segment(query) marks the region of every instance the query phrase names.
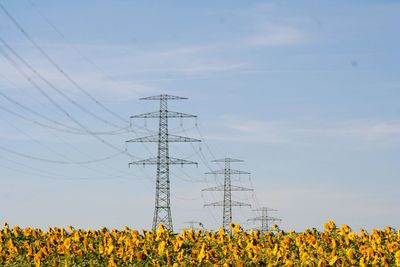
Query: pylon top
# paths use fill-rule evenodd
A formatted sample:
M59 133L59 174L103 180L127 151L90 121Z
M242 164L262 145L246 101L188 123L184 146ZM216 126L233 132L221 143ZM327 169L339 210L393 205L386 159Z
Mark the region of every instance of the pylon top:
M243 160L230 158L225 158L221 159L214 160L211 162L243 162Z
M153 96L141 98L138 100L180 100L189 99L184 97L174 96L165 94L161 94L159 95Z

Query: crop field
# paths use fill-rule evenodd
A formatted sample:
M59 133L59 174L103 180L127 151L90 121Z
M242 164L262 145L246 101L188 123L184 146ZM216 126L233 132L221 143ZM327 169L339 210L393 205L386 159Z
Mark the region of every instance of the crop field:
M0 265L5 266L400 266L400 231L387 227L383 230L372 230L370 234L363 230L358 233L353 232L346 224L337 228L332 220L324 225L325 230L308 229L303 232L287 232L279 231L262 234L258 231L244 232L239 225L231 224L230 234L222 229L218 231L185 230L177 234L169 232L160 226L156 232L134 230L127 228L120 230L109 230L105 228L98 230L77 230L72 227L67 229L59 228L50 228L46 231L36 229L4 226L0 232Z

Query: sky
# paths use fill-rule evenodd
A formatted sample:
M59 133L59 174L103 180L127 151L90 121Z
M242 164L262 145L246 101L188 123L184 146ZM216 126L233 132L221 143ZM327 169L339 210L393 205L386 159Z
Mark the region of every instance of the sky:
M170 143L170 156L198 162L198 166L171 166L171 205L174 230L180 230L189 221L201 221L207 229L218 229L222 223L222 208L203 207L207 203L222 200L222 193L201 191L208 187L222 185L223 177L203 174L224 167L211 160L228 157L245 160L231 167L252 173L231 178L234 185L253 188L254 192L233 192L233 200L250 203L252 207L233 207L233 221L241 223L246 230L258 226L247 219L261 215L253 210L264 206L277 209L269 215L283 219L279 226L285 230L321 229L330 218L339 225L348 224L354 229L382 228L387 225L399 228L400 118L400 61L398 32L400 5L398 1L144 1L96 1L2 0L0 2L15 21L0 9L0 202L0 220L11 225L40 227L73 225L78 228L151 228L154 209L156 168L129 165L127 163L155 156L157 149L155 144L126 143L127 140L157 133L159 123L153 119L129 119L132 115L159 110L159 102L138 100L143 97L161 94L178 95L189 99L169 102L170 110L197 115L197 119L169 119L170 132L199 139L201 143Z

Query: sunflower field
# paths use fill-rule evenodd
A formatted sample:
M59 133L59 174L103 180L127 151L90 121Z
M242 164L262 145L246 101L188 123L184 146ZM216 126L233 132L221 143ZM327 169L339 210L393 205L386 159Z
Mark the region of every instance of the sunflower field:
M174 266L330 266L400 266L400 231L387 227L383 230L372 230L371 234L361 229L359 233L355 233L346 225L338 227L331 221L324 225L325 230L308 229L303 232L287 232L281 231L269 232L262 234L258 231L243 231L239 225L231 224L231 232L226 232L222 227L219 231L185 230L178 234L167 231L160 225L157 231L139 231L126 228L122 230L109 230L105 228L98 230L77 230L72 227L65 228L50 228L46 231L31 228L9 227L6 223L0 232L0 266Z

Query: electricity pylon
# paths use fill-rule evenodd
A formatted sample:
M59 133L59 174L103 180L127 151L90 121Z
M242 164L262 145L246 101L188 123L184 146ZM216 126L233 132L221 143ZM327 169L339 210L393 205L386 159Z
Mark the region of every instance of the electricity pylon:
M270 230L269 226L269 222L280 222L281 220L281 219L269 216L268 215L268 211L277 211L277 210L266 207L263 207L259 209L255 209L252 211L261 211L261 216L260 216L253 218L247 220L250 221L254 221L252 222L261 221L261 228L259 228L262 234L267 232Z
M253 189L243 187L235 186L231 184L231 175L244 174L251 174L243 171L235 170L230 168L230 162L243 162L243 160L234 159L230 158L222 158L224 159L215 160L211 162L225 162L225 168L223 169L206 173L207 174L224 174L224 185L205 189L201 191L224 191L223 197L223 201L206 204L203 206L223 206L223 228L228 231L230 231L229 225L232 221L232 206L247 206L251 207L250 204L234 201L232 201L231 192L234 191L253 191Z
M171 134L168 133L168 118L195 118L197 116L168 110L168 100L182 100L187 98L162 94L162 95L140 98L140 100L160 100L160 107L159 111L151 112L133 116L129 118L159 118L159 129L158 134L144 137L137 138L126 141L127 142L153 142L158 143L158 150L157 157L133 162L129 163L129 165L157 165L156 184L155 206L152 229L155 230L159 224L163 224L169 230L173 231L170 201L170 179L169 166L178 164L182 165L187 164L197 164L196 162L175 158L169 156L169 142L200 142L200 140Z

